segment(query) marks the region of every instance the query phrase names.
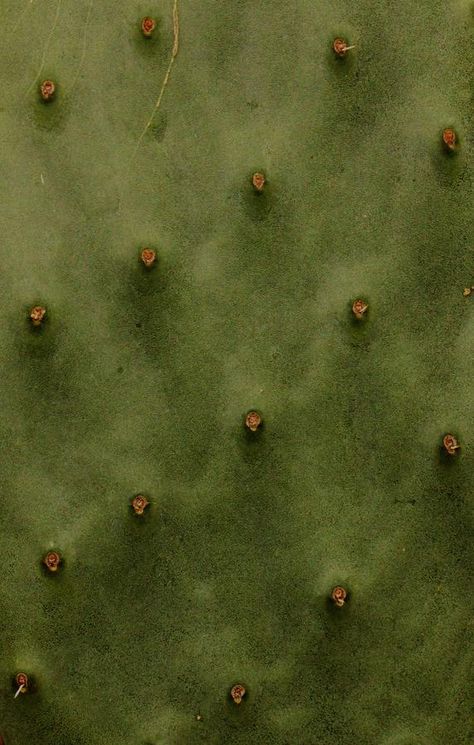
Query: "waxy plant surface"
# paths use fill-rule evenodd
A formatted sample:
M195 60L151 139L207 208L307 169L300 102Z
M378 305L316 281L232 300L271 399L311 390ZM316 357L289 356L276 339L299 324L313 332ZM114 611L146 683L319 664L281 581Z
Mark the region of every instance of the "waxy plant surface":
M0 743L7 745L466 745L472 741L472 526L474 455L473 312L473 4L465 0L370 1L131 0L2 0L0 7L1 100L0 109L0 550Z

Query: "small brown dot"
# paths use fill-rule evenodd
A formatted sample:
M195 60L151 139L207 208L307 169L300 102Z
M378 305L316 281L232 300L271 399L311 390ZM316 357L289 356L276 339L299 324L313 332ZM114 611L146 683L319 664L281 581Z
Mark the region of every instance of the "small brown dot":
M156 23L154 19L150 17L144 17L141 22L141 30L144 36L148 38L151 37L156 27Z
M43 560L43 562L49 571L53 572L57 571L61 562L61 558L59 554L55 550L47 553Z
M337 56L341 57L345 56L348 50L348 44L344 39L340 38L336 38L333 43L333 50Z
M443 143L446 148L450 151L455 150L457 143L457 137L455 132L452 128L448 128L443 131L442 136Z
M356 319L361 320L363 319L368 309L368 305L363 299L359 299L353 302L352 311Z
M33 326L38 327L41 325L46 315L46 309L41 306L36 306L31 309L30 314L30 319Z
M460 449L460 445L457 439L454 435L450 434L446 434L443 438L443 446L446 452L450 455L456 455L457 450Z
M259 413L255 411L251 411L246 414L245 424L248 429L255 433L262 424L262 419Z
M235 703L239 705L242 701L242 700L246 693L246 688L242 685L238 684L233 686L230 693L232 699Z
M143 515L144 511L149 504L148 500L142 495L137 495L132 501L131 505L136 515Z
M142 250L140 255L140 259L146 268L151 268L156 262L156 253L153 249L146 248Z
M341 608L345 603L347 597L347 593L345 589L341 586L337 586L332 590L331 597L335 605Z
M50 80L46 80L41 83L40 88L41 97L45 101L51 101L54 97L56 89L55 83Z
M252 183L255 190L260 193L264 190L266 179L264 174L260 172L255 172L252 177Z

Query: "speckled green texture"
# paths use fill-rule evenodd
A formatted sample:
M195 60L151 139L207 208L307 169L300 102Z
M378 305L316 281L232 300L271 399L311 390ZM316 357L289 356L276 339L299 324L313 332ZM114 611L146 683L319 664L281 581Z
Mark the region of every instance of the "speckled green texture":
M375 2L179 0L179 49L160 107L147 128L169 64L173 41L172 2L4 0L1 5L0 206L0 493L2 577L0 600L0 732L6 745L462 745L472 744L472 537L474 296L463 298L462 289L473 284L473 9L467 0ZM12 677L22 669L36 679L36 692L13 699ZM53 547L65 557L57 577L44 573L40 558ZM242 419L251 407L263 412L264 426L255 438L245 432ZM461 452L452 460L440 457L441 438L448 431L460 438ZM459 133L459 151L451 156L441 149L441 131L450 125ZM50 76L58 85L56 100L47 106L38 99L38 83ZM26 317L36 302L49 310L45 327L33 333ZM343 60L334 59L330 44L340 34L357 47ZM138 27L145 13L160 20L154 39L143 40ZM145 244L158 251L157 267L147 273L137 259ZM341 582L351 597L342 610L327 602L332 588ZM370 302L368 318L355 324L349 308L357 296ZM128 503L140 491L152 502L142 519L133 514ZM252 192L253 171L263 169L269 182L262 196ZM240 708L231 703L228 690L240 681L248 692Z

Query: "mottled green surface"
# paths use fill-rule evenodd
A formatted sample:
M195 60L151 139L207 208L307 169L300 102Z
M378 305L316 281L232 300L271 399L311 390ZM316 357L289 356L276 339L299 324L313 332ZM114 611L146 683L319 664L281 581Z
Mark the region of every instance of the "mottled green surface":
M355 1L180 0L180 48L160 107L146 132L169 62L173 40L172 2L1 0L0 212L0 486L2 578L0 600L0 731L7 745L461 745L472 742L472 539L474 298L461 295L473 276L472 3L462 0ZM36 677L37 693L13 699L12 676L21 669ZM449 430L461 438L462 450L453 463L440 460L440 438ZM265 427L254 439L245 434L242 416L253 406L264 412ZM59 576L46 576L39 562L49 548L61 550L65 563ZM27 311L38 301L48 308L48 323L38 334L29 329ZM440 147L441 130L448 125L458 129L460 152L450 157ZM37 84L48 76L58 82L58 98L48 106L38 99ZM137 26L145 12L161 19L155 40L143 40ZM358 326L351 320L350 303L360 295L371 303L367 321ZM351 590L350 603L337 611L326 600L336 582ZM347 59L335 60L329 47L337 34L357 45ZM130 513L129 499L142 490L153 504L142 520ZM147 274L136 259L144 244L158 250L158 266ZM249 692L240 708L229 702L228 691L235 682L244 682ZM263 168L269 185L261 197L252 192L250 175Z

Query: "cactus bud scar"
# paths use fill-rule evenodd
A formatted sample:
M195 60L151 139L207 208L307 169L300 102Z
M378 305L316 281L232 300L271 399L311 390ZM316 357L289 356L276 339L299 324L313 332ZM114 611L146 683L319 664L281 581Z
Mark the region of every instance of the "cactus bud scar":
M30 319L33 326L37 327L41 326L44 319L46 315L46 308L40 306L36 306L31 309L30 314Z
M252 432L256 432L262 423L262 419L259 413L255 411L251 411L247 413L245 423L247 428Z
M149 504L148 500L142 495L136 495L132 501L132 507L136 515L142 515L145 509Z
M331 596L332 600L337 607L341 607L345 604L347 596L347 592L344 588L340 586L336 586L332 591Z
M333 50L338 57L345 57L347 52L355 47L355 45L349 46L345 40L341 38L336 38L333 43Z
M156 27L156 22L152 17L147 16L142 19L141 24L141 30L143 35L147 38L151 37Z
M265 187L266 179L264 174L260 172L255 172L252 177L252 183L254 188L258 193L262 193Z
M242 700L246 693L246 689L243 685L237 684L232 687L231 692L231 697L234 702L238 705L242 702Z
M461 447L457 439L454 435L450 434L446 434L443 438L443 446L448 455L456 455L457 450Z
M156 262L156 252L153 250L148 248L144 248L141 253L140 256L141 261L146 268L151 268Z
M29 685L29 681L28 677L26 673L21 672L16 675L15 682L18 687L14 697L17 698L20 694L24 694L28 692Z
M46 555L43 560L43 562L47 568L51 572L56 572L59 567L61 562L61 558L59 554L55 551L49 551Z
M368 304L362 299L359 299L353 302L352 309L353 314L357 320L362 320L367 312L368 308Z
M443 143L446 149L450 151L454 151L456 147L457 143L457 137L455 132L452 128L444 129L442 136Z
M45 102L49 102L55 97L56 87L54 82L50 80L46 80L41 83L40 88L40 93L42 98Z

